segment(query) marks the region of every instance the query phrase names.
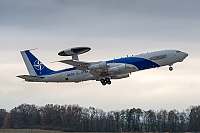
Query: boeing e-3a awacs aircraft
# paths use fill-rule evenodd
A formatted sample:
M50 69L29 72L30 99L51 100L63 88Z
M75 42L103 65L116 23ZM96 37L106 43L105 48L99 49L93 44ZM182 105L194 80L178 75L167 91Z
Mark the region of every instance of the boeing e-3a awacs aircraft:
M129 77L129 74L132 72L165 66L167 65L170 66L169 69L171 71L173 70L172 65L178 62L182 62L188 55L187 53L176 50L165 50L147 53L128 57L105 61L91 62L79 61L78 55L89 51L92 48L86 47L76 47L64 50L58 53L58 55L63 56L72 56L72 60L62 60L57 62L59 62L71 65L74 67L66 69L55 71L48 68L29 51L31 50L20 51L27 68L30 75L24 75L16 76L30 82L80 82L85 81L92 80L101 81L102 85L111 84L111 79L120 79Z

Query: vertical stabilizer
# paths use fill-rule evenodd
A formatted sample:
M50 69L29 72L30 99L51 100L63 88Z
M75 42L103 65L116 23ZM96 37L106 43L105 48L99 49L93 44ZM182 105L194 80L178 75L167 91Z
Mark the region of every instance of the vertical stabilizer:
M53 71L48 68L39 60L28 50L25 51L21 51L21 54L28 70L29 74L32 76L36 76L47 75L53 72L55 71Z

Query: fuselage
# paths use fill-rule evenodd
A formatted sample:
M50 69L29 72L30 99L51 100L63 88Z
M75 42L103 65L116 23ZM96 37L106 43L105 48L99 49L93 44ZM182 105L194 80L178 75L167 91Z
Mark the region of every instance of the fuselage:
M144 70L154 68L156 68L168 65L170 66L178 62L182 62L188 55L187 53L179 51L180 50L164 50L160 51L152 52L127 57L110 60L106 61L108 68L107 66L108 71L109 69L114 67L117 65L126 64L130 66L126 69L122 70L118 72L118 75L122 75L128 73ZM47 75L43 75L44 78L36 81L37 82L78 82L90 80L100 80L96 78L91 74L91 70L77 70L75 66L73 68L56 71L52 72ZM112 79L115 79L114 74L113 76L111 72L108 76ZM116 76L116 71L115 74Z

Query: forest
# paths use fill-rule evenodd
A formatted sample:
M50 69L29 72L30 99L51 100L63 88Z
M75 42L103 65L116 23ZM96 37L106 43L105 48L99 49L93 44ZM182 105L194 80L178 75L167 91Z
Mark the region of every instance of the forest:
M169 111L164 109L158 110L160 111L148 110L146 111L139 108L125 109L124 110L110 111L106 112L101 109L97 109L93 107L85 108L78 105L58 105L48 104L41 107L33 105L27 104L22 104L9 111L9 112L4 109L0 109L0 129L38 129L53 130L77 132L200 132L200 106L192 106L180 112L180 111L174 109Z

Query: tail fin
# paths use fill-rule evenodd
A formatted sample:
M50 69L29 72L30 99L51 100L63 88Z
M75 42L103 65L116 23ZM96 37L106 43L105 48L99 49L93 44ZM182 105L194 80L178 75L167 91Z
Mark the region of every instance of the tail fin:
M53 72L55 71L53 71L48 68L40 61L28 50L25 51L21 51L21 54L28 70L29 74L32 76L36 76L47 75Z

